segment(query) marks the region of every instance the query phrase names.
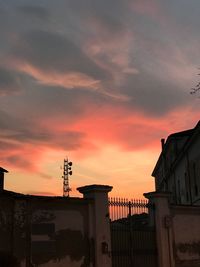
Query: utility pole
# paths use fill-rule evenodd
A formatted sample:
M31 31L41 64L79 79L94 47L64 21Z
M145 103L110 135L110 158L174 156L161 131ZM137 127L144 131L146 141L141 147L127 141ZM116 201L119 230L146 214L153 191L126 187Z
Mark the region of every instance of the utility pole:
M64 158L63 173L63 177L62 175L63 181L63 197L69 197L69 193L71 190L70 186L69 185L69 175L72 175L71 166L72 166L72 162L67 159L69 158L65 159Z

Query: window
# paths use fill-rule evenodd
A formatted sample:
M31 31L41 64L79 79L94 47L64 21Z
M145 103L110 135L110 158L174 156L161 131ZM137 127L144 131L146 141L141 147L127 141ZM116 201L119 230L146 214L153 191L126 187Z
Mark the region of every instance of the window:
M177 185L178 189L178 196L177 194L178 198L178 203L181 204L181 191L180 180L178 180L178 187Z
M198 187L197 182L196 169L196 165L194 161L193 166L193 172L194 186L194 195L197 196L198 196Z
M188 176L187 172L184 173L185 181L185 186L186 200L188 203L189 199L189 190L188 192L189 188L189 185Z

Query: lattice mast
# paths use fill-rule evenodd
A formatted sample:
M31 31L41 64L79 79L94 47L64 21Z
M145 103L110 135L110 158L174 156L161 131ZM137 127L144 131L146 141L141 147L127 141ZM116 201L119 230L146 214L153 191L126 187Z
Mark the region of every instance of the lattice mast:
M64 158L63 173L63 177L62 175L63 181L63 197L69 197L69 193L71 190L70 186L69 185L69 175L72 175L71 166L72 166L72 162L67 159L69 158L65 159Z

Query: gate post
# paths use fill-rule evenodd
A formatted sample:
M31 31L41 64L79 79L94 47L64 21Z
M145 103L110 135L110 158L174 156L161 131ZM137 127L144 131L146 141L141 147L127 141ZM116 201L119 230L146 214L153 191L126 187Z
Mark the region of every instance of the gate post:
M156 234L157 245L158 255L158 266L161 267L174 267L173 247L172 228L172 223L169 202L170 193L164 192L151 192L149 193L145 193L144 196L148 199L149 199L150 204L154 204L155 206L155 211L154 209L155 214L154 216L155 220Z
M108 194L112 189L112 187L107 185L88 185L90 186L85 186L77 188L78 191L83 194L84 199L94 199L94 204L92 208L93 212L93 216L92 220L94 236L95 248L95 267L111 267L112 264L111 259L111 240L109 214L108 198Z

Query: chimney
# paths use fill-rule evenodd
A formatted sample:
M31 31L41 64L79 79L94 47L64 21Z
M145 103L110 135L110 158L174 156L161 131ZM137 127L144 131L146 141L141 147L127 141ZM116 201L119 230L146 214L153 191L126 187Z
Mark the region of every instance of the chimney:
M163 137L161 140L161 145L162 151L163 151L165 143L165 139Z
M1 167L0 168L0 193L3 192L4 188L4 173L8 173L9 172Z

